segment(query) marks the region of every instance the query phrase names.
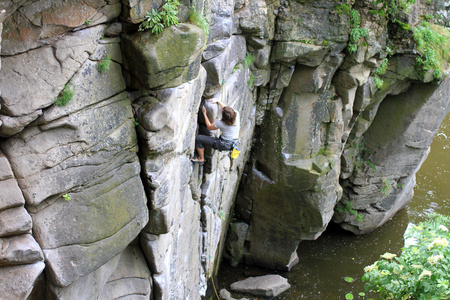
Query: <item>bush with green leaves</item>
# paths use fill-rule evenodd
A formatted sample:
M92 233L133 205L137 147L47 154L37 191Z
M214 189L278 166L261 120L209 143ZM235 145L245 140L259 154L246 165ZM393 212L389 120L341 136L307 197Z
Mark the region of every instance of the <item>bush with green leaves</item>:
M380 89L383 87L384 81L379 77L382 75L386 73L388 65L388 58L384 58L382 62L375 72L373 78L375 86Z
M376 14L387 17L393 21L391 22L395 22L397 21L397 17L402 11L408 13L410 9L411 4L415 4L416 0L377 0L373 2L374 6L379 6L377 5L382 4L381 7L376 10L371 10L370 12L374 14Z
M349 38L348 49L349 53L352 54L356 53L358 46L360 43L361 39L365 38L368 34L368 30L364 28L361 28L361 18L359 13L356 9L351 9L350 5L345 4L341 4L336 6L337 13L341 15L344 14L349 15L350 19L350 23L351 29Z
M151 13L147 12L144 20L139 27L139 31L143 31L151 29L152 33L157 34L162 33L163 29L172 25L179 25L179 19L177 15L178 13L178 6L181 4L176 0L168 0L162 7L160 11L153 9Z
M450 60L450 31L444 27L426 22L422 22L414 28L414 39L416 43L417 50L420 55L416 58L417 66L422 73L433 72L433 77L436 79L442 79L444 67Z
M364 269L365 273L362 279L366 283L365 287L367 291L377 292L382 299L450 299L450 246L449 248L450 234L449 229L450 217L441 215L433 214L425 221L411 227L405 234L405 239L414 242L406 244L398 258L395 254L387 253L381 255L381 259Z

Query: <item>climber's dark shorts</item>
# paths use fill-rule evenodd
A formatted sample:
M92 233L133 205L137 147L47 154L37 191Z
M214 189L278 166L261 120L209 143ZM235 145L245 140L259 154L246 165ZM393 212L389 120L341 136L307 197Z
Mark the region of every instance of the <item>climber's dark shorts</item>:
M198 135L196 138L195 143L195 147L201 149L202 149L206 146L207 146L211 147L220 151L230 150L233 149L233 145L238 141L236 140L227 140L220 138L203 135Z

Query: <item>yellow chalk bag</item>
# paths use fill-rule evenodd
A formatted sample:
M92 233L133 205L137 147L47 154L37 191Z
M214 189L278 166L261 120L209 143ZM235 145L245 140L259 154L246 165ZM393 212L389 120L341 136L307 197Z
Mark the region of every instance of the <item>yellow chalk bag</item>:
M232 151L231 156L232 159L236 159L238 158L241 151L238 147L234 147Z

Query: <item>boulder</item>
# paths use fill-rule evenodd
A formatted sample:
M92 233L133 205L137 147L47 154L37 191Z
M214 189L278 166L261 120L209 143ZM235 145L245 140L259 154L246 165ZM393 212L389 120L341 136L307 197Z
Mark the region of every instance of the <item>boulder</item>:
M120 10L121 4L119 0L107 1L97 0L86 2L75 2L60 0L46 0L38 3L30 2L20 2L7 8L9 16L4 23L4 35L8 37L2 41L2 55L13 55L26 52L31 49L35 49L52 42L75 28L80 29L106 22L115 18L120 14Z
M206 93L210 96L218 92L224 81L227 81L235 69L236 65L244 60L246 53L245 39L241 36L232 36L226 46L224 50L218 55L213 57L209 60L202 63L203 66L206 70L208 75L207 78L207 87Z
M20 54L6 57L2 59L2 67L0 71L0 89L2 93L2 103L0 111L0 117L5 126L0 127L0 136L10 136L20 131L28 124L35 120L42 114L41 109L51 105L68 82L95 49L97 42L106 27L101 25L68 34L51 45L42 47ZM21 86L20 90L16 90L16 86Z
M152 291L151 282L152 284L151 275L144 257L139 246L132 244L125 249L120 256L120 258L117 267L108 279L105 285L103 286L102 291L98 299L101 300L117 299L122 297L127 298L125 297L136 299L149 299Z
M248 231L248 224L241 222L237 222L235 223L231 223L227 233L226 244L226 251L225 256L230 262L233 267L237 266L243 259L244 255L244 244L246 240Z
M287 279L279 275L264 275L266 276L251 277L231 284L230 288L234 291L240 292L247 293L257 296L274 297L278 296L290 288L290 284L288 283Z
M31 217L23 206L8 209L0 211L0 237L16 235L27 233L30 233L32 228L32 222Z
M3 193L0 193L0 210L6 209L10 208L24 205L25 201L21 191L15 179L4 180L0 181L0 189Z
M350 176L341 182L350 192L345 194L339 205L333 218L335 222L340 223L342 227L356 234L362 234L370 232L382 225L390 219L409 202L413 195L412 189L415 184L415 174L428 154L432 139L447 112L444 108L448 106L449 100L445 95L449 93L450 83L448 78L439 86L416 83L397 95L387 95L381 103L373 108L376 112L364 127L365 131L350 141L344 154L350 165L358 163L359 167L354 167ZM367 153L371 153L370 162L375 168L369 166ZM355 212L350 211L344 207L352 207ZM351 151L352 146L356 151Z
M25 264L32 264L43 260L44 258L41 249L33 237L29 234L24 234L11 237L6 237L0 238L0 243L2 251L0 254L0 266L7 266Z
M345 44L348 40L348 35L350 31L350 25L349 18L346 14L340 15L336 12L336 5L334 2L326 1L302 2L294 1L290 1L278 9L277 14L276 30L274 38L275 41L299 41L304 40L317 41L317 44L321 44L323 41L341 43Z
M179 25L166 28L162 33L156 35L149 31L137 32L131 35L123 35L122 49L124 54L124 65L126 72L126 78L130 87L141 89L158 89L174 87L195 79L199 73L199 66L201 58L201 53L204 47L206 39L204 31L197 27L188 23L184 23Z
M289 270L299 261L296 252L299 241L306 239L315 239L324 231L333 214L333 208L342 195L342 189L339 184L339 158L343 134L342 113L342 104L329 98L319 90L316 94L313 82L316 73L314 69L298 64L288 86L284 91L279 105L280 109L271 110L269 116L262 125L260 139L261 147L255 145L256 150L254 154L255 166L247 172L245 189L237 202L237 210L246 213L251 202L251 218L245 217L251 220L248 234L249 246L245 259L246 263L253 263L276 269ZM333 73L337 65L333 64L334 68L323 68ZM238 205L245 205L241 209Z
M47 280L46 289L46 298L51 299L72 299L76 298L83 299L98 299L109 278L117 268L121 256L120 254L115 256L108 261L91 272L73 282L67 286L63 287L54 285L51 281Z
M34 286L37 282L40 275L44 269L45 265L43 261L39 261L32 264L19 265L2 267L0 269L0 289L2 292L2 298L7 299L26 299L30 295L33 290Z

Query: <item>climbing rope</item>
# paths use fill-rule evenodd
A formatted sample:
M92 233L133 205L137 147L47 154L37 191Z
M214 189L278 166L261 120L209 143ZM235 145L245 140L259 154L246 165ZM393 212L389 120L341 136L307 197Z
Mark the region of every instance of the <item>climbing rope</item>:
M220 300L220 298L218 294L214 283L213 276L211 278L213 286L217 299Z
M214 277L213 270L213 268L211 268L211 258L212 260L211 254L212 242L213 224L214 216L213 203L215 199L215 191L217 182L218 174L216 170L215 175L213 189L213 196L211 200L211 212L210 225L211 223L210 232L209 243L208 252L208 256L209 260L208 265L211 272L211 279L213 286L215 294L218 300L220 300L220 298L217 292L213 277ZM226 91L225 86L225 79L223 79L222 82L222 89L221 102L225 104L225 95ZM219 154L217 154L217 166L219 163Z

